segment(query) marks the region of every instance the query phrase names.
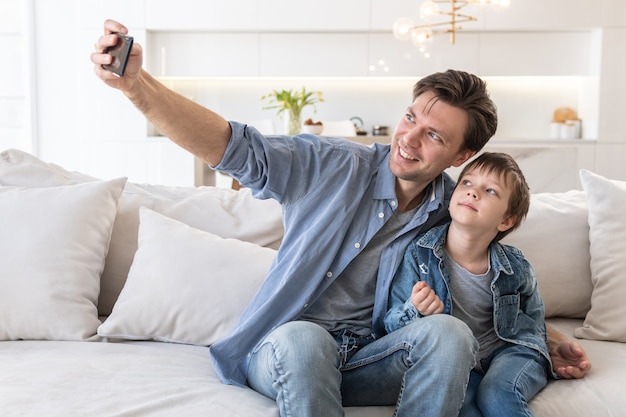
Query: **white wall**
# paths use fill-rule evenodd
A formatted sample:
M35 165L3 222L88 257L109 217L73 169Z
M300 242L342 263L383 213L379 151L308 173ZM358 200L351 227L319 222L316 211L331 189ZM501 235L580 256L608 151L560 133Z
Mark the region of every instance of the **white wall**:
M3 0L0 4L0 49L2 53L2 64L0 64L0 148L16 147L31 152L36 151L33 140L34 118L33 88L34 74L30 64L32 60L32 26L30 2L22 0Z

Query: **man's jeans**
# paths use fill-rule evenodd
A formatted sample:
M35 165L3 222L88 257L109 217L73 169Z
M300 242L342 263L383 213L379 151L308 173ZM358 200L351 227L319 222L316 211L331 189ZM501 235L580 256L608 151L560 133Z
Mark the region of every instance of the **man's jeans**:
M461 417L532 417L533 415L528 403L534 396L546 386L550 364L547 359L538 352L530 348L520 345L508 344L493 353L481 363L486 372L482 374L477 371L472 371L465 401L460 414Z
M471 369L475 366L477 343L468 327L459 320L449 315L434 315L419 319L379 339L355 339L341 334L336 338L317 324L301 321L291 322L276 328L252 354L247 382L253 389L277 401L281 417L303 417L312 416L325 417L344 416L342 406L396 405L396 417L457 416L462 405ZM359 349L350 349L352 342L363 344Z

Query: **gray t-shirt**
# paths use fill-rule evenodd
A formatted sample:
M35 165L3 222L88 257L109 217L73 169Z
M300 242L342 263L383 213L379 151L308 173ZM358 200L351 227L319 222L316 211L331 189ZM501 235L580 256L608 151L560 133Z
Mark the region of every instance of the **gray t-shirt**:
M495 334L493 316L493 298L490 287L494 275L490 267L484 274L474 275L457 263L446 253L444 259L444 265L449 274L450 280L450 290L452 298L452 315L466 323L472 331L479 344L479 350L477 359L479 368L480 361L488 356L496 349L505 343Z
M330 332L334 332L346 329L363 336L368 336L372 334L372 319L377 275L382 251L391 242L414 215L417 209L401 213L397 209L393 215L377 233L358 256L354 259L329 287L305 312L299 319L317 323Z

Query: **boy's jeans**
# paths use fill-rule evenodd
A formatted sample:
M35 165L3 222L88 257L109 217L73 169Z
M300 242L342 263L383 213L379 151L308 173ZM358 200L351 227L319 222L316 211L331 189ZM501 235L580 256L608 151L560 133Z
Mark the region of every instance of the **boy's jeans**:
M460 414L461 417L533 417L528 403L547 383L549 368L549 361L538 352L522 345L508 344L492 353L487 359L481 362L487 373L483 374L472 370L466 398Z
M474 366L477 343L466 325L450 315L433 315L418 320L377 340L350 337L350 335L341 333L335 337L316 324L303 321L291 322L276 328L252 354L247 382L253 389L277 401L281 417L302 417L313 416L326 417L343 416L343 406L396 405L396 417L457 416L462 404L470 372ZM351 350L352 345L363 342L364 346Z

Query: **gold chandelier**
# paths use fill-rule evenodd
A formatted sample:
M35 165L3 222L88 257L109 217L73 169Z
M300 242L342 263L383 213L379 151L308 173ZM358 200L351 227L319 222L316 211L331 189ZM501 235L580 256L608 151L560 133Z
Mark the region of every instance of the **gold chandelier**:
M411 19L406 17L401 17L397 19L393 26L393 33L396 38L400 40L410 40L422 50L425 42L432 38L435 33L450 33L450 42L454 45L456 31L462 29L461 23L472 21L477 21L476 17L465 14L459 13L462 8L470 4L489 5L501 7L506 7L510 5L510 0L428 0L421 3L419 10L420 18L427 23L419 25L415 25ZM449 4L449 11L439 9L441 4ZM442 21L436 21L437 16L446 16L448 20Z

